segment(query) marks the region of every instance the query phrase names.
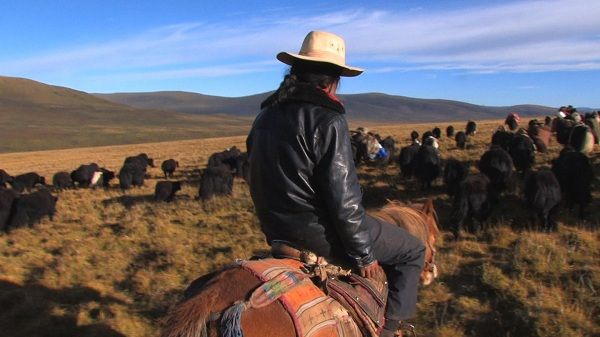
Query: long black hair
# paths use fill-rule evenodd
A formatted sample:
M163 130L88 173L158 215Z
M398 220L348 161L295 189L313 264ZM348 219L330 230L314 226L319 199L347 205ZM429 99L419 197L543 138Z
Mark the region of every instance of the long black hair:
M340 68L331 64L319 62L310 62L296 61L289 70L281 83L277 92L277 100L281 102L291 95L299 85L308 85L320 89L324 89L333 84L339 85L341 72Z

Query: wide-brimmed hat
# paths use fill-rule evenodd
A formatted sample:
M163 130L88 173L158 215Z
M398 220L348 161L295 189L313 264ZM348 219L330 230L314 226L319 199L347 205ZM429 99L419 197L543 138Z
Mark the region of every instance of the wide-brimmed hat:
M360 75L364 70L360 68L353 67L346 65L345 58L345 43L342 38L332 33L320 31L311 31L305 38L298 54L283 52L277 53L277 59L285 64L292 65L299 60L332 64L340 68L341 72L341 76L351 77Z

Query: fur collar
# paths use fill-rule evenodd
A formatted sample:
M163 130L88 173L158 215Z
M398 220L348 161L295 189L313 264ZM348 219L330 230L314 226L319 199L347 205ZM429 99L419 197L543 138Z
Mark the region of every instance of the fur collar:
M297 84L290 92L289 96L281 102L278 100L279 90L278 90L266 99L261 105L261 109L280 103L291 102L304 102L321 106L335 111L341 114L345 114L345 109L341 102L332 99L325 91L306 84Z

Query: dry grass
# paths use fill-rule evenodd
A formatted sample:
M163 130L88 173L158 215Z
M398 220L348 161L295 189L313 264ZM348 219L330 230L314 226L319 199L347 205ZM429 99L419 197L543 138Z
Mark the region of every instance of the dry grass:
M211 153L233 145L243 148L245 137L226 138L0 155L0 167L13 174L34 170L50 178L55 171L73 169L82 163L93 162L117 170L126 156L147 151L158 163L167 158L177 158L181 165L175 179L185 181L176 203L155 204L151 199L155 182L163 177L159 169L151 169L152 178L142 187L123 194L118 189L62 191L54 221L45 220L35 228L18 230L0 236L0 331L7 336L157 336L162 315L177 301L186 285L196 277L225 265L235 258L245 258L267 248L256 220L246 184L236 179L233 196L202 203L195 200L200 170ZM518 197L505 197L493 216L491 230L467 236L456 242L445 230L439 244L440 278L432 285L421 290L417 317L413 320L421 336L600 336L600 234L591 227L600 223L599 196L597 185L589 221L582 223L566 210L561 213L559 232L550 234L525 231L521 228L526 216ZM433 196L443 223L449 211L450 202L439 182L429 194L418 191L415 183L399 181L398 168L393 165L387 168L363 167L358 171L365 191L364 202L368 208L383 206L386 198L417 202ZM462 151L454 148L454 143L444 138L441 143L443 158L451 157L475 163L485 149L497 122L480 123L480 133L471 140L474 149ZM383 135L391 134L405 145L412 128L422 132L433 125L403 125L374 128ZM550 154L537 157L541 166L557 155L558 148L553 146ZM599 159L594 155L595 169L599 168ZM453 124L462 128L464 122Z

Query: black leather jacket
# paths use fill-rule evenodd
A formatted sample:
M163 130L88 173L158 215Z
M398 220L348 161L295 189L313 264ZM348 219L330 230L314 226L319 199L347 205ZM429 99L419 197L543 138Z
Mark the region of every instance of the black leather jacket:
M342 104L320 89L304 84L298 84L292 94L280 102L277 91L261 105L262 110L255 120L247 140L250 164L250 191L262 229L269 243L275 240L284 240L299 248L308 249L322 256L333 257L346 253L359 267L375 261L371 252L372 240L364 222L365 212L361 204L362 196L352 156L349 132Z

